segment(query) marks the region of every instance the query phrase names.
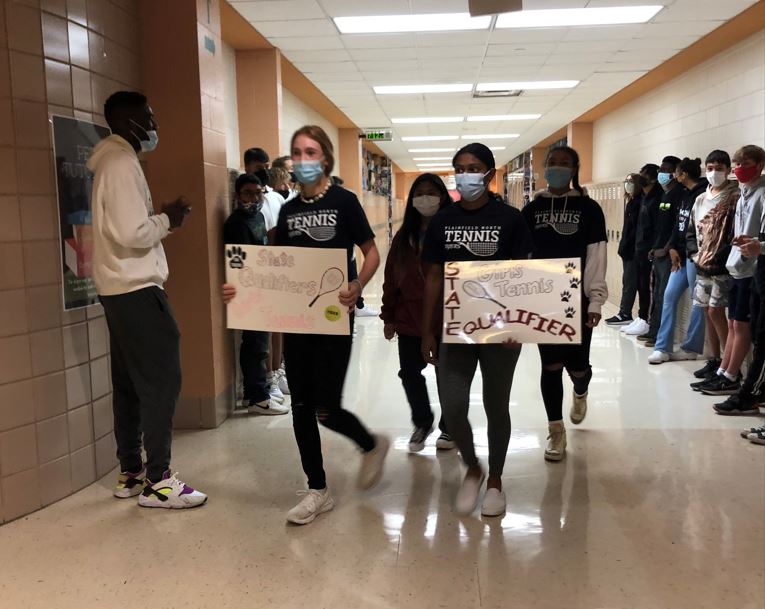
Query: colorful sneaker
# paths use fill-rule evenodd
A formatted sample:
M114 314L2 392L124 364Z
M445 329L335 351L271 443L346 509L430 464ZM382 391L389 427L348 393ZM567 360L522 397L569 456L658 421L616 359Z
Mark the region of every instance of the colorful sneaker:
M565 458L567 442L565 427L563 421L555 421L549 423L549 434L547 438L548 442L544 454L544 458L549 461L560 461Z
M137 496L143 491L146 484L146 469L144 465L139 472L135 473L124 471L118 475L118 481L113 493L114 497L119 498L129 498Z
M715 375L720 366L721 360L717 358L712 358L706 361L705 366L697 370L693 373L696 378L703 379L708 379L711 375Z
M263 415L267 416L282 415L289 413L289 408L279 404L274 398L270 398L261 402L249 401L247 403L247 410L249 414Z
M207 496L187 485L178 479L178 473L170 474L169 469L160 481L152 484L147 479L147 485L139 497L138 503L141 507L154 508L181 509L197 507L203 505L207 500Z
M449 434L442 432L439 436L436 442L436 448L439 450L452 450L456 448L456 444Z
M574 390L572 393L572 406L570 412L570 416L571 422L578 425L585 419L587 412L588 405L587 402L588 392L582 395L577 395Z
M633 323L632 317L625 314L619 313L605 320L606 325L619 326L627 326Z
M409 452L414 453L419 453L424 449L427 438L432 433L433 429L432 427L428 428L416 428L411 435L409 442Z
M361 466L359 472L358 484L361 489L370 489L378 483L382 476L384 467L385 459L390 448L390 441L388 437L377 433L375 437L376 444L375 448L368 452L363 453Z
M329 511L334 508L334 501L329 492L327 487L321 490L311 489L304 491L298 491L297 495L303 497L300 502L287 513L287 521L294 524L303 525L307 524L315 520L318 515Z
M752 397L742 398L741 394L732 394L726 401L714 405L714 409L717 414L731 416L754 415L759 414L759 407Z

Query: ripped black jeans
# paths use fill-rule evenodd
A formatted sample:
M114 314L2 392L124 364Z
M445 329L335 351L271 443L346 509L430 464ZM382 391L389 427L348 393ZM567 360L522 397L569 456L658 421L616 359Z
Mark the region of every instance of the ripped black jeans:
M294 432L300 455L303 469L308 479L308 486L312 489L324 489L326 485L318 423L351 439L364 451L371 451L375 446L375 439L354 414L342 408L342 392L350 358L352 342L352 336L338 336L303 334L284 334L284 355L286 371L290 386Z

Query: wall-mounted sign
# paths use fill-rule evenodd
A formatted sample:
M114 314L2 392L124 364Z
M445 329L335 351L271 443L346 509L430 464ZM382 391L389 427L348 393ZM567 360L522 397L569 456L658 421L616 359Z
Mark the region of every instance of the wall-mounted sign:
M65 311L97 303L96 287L91 277L92 253L92 232L91 195L94 175L86 168L86 163L95 145L110 133L109 129L89 121L54 115L52 119L54 159L55 163L63 280L63 302Z
M380 129L365 129L360 136L363 139L370 141L392 141L392 129L382 128Z

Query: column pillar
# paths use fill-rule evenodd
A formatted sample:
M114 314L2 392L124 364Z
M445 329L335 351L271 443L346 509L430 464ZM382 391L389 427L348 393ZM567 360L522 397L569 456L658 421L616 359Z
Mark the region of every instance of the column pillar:
M159 128L160 144L155 152L146 155L146 174L156 206L184 194L194 208L184 227L164 241L171 275L166 287L181 333L181 352L183 383L175 420L176 428L216 427L225 419L233 406L233 346L230 334L225 328L225 316L219 293L223 277L222 223L230 208L226 165L223 96L223 61L221 50L219 0L191 2L161 2L141 0L143 65L145 92L156 115Z
M569 124L567 130L567 141L569 146L577 150L580 157L580 165L579 180L581 184L590 183L592 180L593 156L593 123L574 122Z
M336 153L336 164L340 169L339 175L344 181L344 186L348 189L357 194L360 200L362 197L362 148L358 130L354 128L341 128L338 130L339 138L339 149Z
M279 49L236 51L237 98L241 157L248 148L259 147L267 151L272 159L281 155L282 151L281 141L282 87L281 54ZM243 167L243 159L239 159Z

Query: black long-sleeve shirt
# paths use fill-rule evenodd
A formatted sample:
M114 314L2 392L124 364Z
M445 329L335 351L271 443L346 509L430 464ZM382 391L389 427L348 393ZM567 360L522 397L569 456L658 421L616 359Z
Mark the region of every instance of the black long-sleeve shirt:
M677 212L676 220L670 240L670 249L674 249L679 253L682 260L685 261L687 256L686 243L686 236L690 222L690 218L696 198L706 190L709 184L706 178L702 178L692 189L684 189L683 195L679 206Z
M681 184L675 183L668 191L664 192L659 204L658 211L656 218L656 227L654 235L654 240L651 249L664 251L656 253L660 256L666 255L671 244L671 240L675 226L677 222L677 214L684 196L687 191Z
M638 221L643 198L643 192L638 192L625 204L622 232L619 244L618 253L621 258L625 260L632 260L635 256Z
M636 231L636 241L635 248L637 256L645 258L653 246L657 222L657 218L663 192L663 190L657 182L651 190L643 195L639 211L638 220Z

